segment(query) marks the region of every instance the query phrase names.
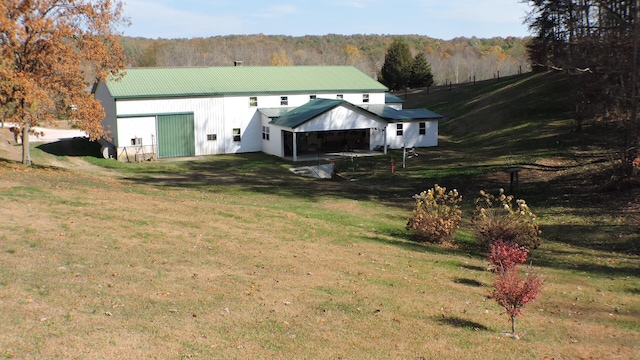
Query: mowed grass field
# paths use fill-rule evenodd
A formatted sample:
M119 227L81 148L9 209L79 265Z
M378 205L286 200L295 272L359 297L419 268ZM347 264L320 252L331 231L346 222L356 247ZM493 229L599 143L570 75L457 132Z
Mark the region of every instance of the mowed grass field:
M573 133L564 89L571 80L557 75L526 75L469 86L409 93L408 104L425 106L448 117L441 124L441 146L418 150L420 157L408 159L404 169L399 165L400 153L337 162L344 179L319 180L294 176L288 169L292 164L261 153L127 164L92 157L82 141L32 147L35 167L25 168L17 163L20 147L8 143L8 129L0 132L0 356L19 359L185 359L640 359L640 221L638 188L616 189L609 185L612 150L599 137L606 129L580 134ZM502 170L515 165L523 167L515 195L526 200L540 220L543 243L529 255L533 268L546 280L542 293L517 320L519 339L509 338L510 322L503 309L490 298L493 276L487 269L484 250L475 245L471 223L473 200L481 190L509 189L509 176ZM436 184L463 193L463 218L454 249L414 242L405 227L414 205L411 196ZM55 146L86 156L64 156ZM391 156L396 160L396 173L389 172Z

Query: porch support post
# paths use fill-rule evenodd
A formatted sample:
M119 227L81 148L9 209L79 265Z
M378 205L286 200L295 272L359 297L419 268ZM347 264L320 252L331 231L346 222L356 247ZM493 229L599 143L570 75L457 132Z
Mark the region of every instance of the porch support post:
M297 134L294 130L293 135L293 161L296 162L297 160Z
M388 125L385 125L384 129L383 127L383 139L384 137L383 146L383 152L386 156L387 152L387 129Z

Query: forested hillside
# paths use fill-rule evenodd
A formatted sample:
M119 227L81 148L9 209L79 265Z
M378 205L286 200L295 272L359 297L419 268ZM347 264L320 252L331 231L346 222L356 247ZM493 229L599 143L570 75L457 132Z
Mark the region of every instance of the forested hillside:
M179 66L230 66L236 61L242 61L245 66L288 65L352 65L375 78L382 67L387 48L394 38L400 37L409 45L414 56L420 52L424 53L431 67L435 84L458 83L487 79L530 71L525 45L528 39L511 37L486 39L470 38L458 38L446 41L418 35L335 35L295 37L289 36L269 36L261 35L236 35L189 39L154 39L123 37L121 41L125 49L129 67Z

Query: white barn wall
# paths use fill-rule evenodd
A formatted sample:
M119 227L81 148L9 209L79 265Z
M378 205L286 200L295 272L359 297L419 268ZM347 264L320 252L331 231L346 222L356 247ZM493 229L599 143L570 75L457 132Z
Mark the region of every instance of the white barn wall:
M216 145L210 143L215 143L222 140L225 129L225 123L222 111L212 111L212 109L222 109L223 105L223 98L206 97L206 98L155 99L135 100L121 100L116 103L119 116L144 115L152 115L179 113L194 113L195 155L206 155L219 153ZM218 140L214 142L207 142L207 134L218 134ZM155 130L149 129L148 134ZM123 121L120 126L125 124Z
M385 124L381 124L377 127L371 128L370 131L370 145L371 149L373 149L377 146L384 146L386 129L388 129L390 125Z
M117 139L117 143L120 147L131 146L131 139L136 138L140 138L142 141L142 145L153 145L157 139L156 128L156 119L155 115L150 117L119 118L117 120L117 125L119 129Z
M418 123L413 123L416 128L412 128L409 136L417 136L414 147L430 147L438 145L438 120L425 121L426 132L425 135L419 135L419 130Z
M430 120L428 121L422 121L398 123L389 123L387 130L387 143L390 148L397 149L402 148L404 144L407 147L422 147L437 146L438 124L438 120ZM419 135L419 125L421 122L425 122L426 131L425 135ZM403 124L403 135L398 137L397 133L397 124Z
M251 107L249 103L249 97L245 96L236 96L234 97L224 97L223 102L222 115L224 119L225 129L224 133L218 136L218 140L224 141L224 153L232 153L255 152L260 151L261 144L258 136L259 126L259 117L256 107ZM233 128L240 128L240 141L233 141Z
M363 101L363 96L365 93L364 93L320 93L316 94L317 98L330 99L337 99L338 95L343 95L343 100L351 103L355 105L361 105L365 104ZM385 93L366 93L369 94L369 100L368 104L385 104Z
M132 159L134 162L138 156L148 156L144 154L153 154L157 155L155 145L157 144L156 123L156 116L148 116L144 117L120 118L116 119L116 123L119 130L115 142L120 145L115 146L116 153L113 155L120 159ZM132 145L132 139L140 139L141 142L136 145Z
M262 116L262 124L269 127L270 133L270 140L262 140L262 151L268 154L280 157L284 157L283 138L282 132L285 128L268 123L271 119Z

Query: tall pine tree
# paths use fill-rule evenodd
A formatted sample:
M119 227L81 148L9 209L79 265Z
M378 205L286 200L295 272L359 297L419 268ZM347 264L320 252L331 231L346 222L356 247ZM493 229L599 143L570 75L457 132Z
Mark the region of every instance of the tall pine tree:
M413 61L409 47L401 38L397 38L392 41L385 56L385 61L382 67L378 80L392 90L400 90L406 88L409 83Z
M413 88L423 87L427 87L433 85L434 81L433 76L430 65L427 61L423 53L418 53L414 58L412 66L410 75L409 86Z

